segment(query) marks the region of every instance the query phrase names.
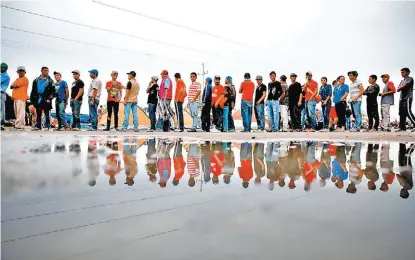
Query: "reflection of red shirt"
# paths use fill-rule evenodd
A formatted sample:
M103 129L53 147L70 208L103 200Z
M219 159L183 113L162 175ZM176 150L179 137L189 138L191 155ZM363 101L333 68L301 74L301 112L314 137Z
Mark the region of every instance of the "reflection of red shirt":
M316 160L316 161L311 164L307 162L305 162L304 167L303 176L304 180L308 183L310 183L314 180L316 179L316 171L313 171L312 165L315 168L313 169L318 169L320 165L320 162Z
M186 163L185 162L182 156L180 157L174 157L173 159L175 172L175 176L174 179L180 180L184 174L185 168Z
M108 176L113 176L117 174L121 171L121 165L120 156L117 154L111 154L106 157L106 165L104 166L104 170L105 174L110 175Z
M395 176L396 175L392 172L390 173L389 173L385 175L383 175L384 179L384 182L389 185L393 183Z
M336 154L336 152L337 146L333 145L334 144L329 144L329 149L328 147L329 155L331 156L335 156Z
M220 175L223 173L224 163L224 153L222 152L214 152L214 154L210 156L211 164L211 166L210 171L215 175Z
M241 168L239 168L239 172L240 178L244 181L248 181L253 178L253 171L252 164L252 160L241 160Z
M171 159L169 158L162 158L157 161L157 165L160 177L160 181L161 180L167 181L170 177L171 173ZM164 174L165 172L166 174L166 175Z

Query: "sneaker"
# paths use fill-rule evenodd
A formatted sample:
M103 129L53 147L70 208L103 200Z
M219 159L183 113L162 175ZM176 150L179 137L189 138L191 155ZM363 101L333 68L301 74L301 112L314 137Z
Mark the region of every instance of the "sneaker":
M21 128L13 127L13 131L23 131L24 129L25 128Z
M188 132L197 132L196 129L193 128L187 131Z
M102 131L110 131L110 128L106 128Z
M59 128L55 128L54 131L61 131L65 130L61 127Z
M211 131L211 132L215 133L219 133L222 131L220 131L215 128L214 127Z
M148 129L147 132L153 132L153 129Z
M132 130L135 132L139 132L141 130L137 129Z
M348 131L353 132L360 132L360 130L358 129L351 129Z
M33 127L32 126L31 131L40 131L41 129L37 127Z
M232 129L228 130L228 132L236 132L236 130L235 129Z
M71 130L75 131L80 131L80 128L76 128L76 127Z

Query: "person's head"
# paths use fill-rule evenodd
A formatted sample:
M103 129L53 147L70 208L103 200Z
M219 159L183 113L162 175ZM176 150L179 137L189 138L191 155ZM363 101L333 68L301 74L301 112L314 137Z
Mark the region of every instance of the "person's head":
M93 179L88 181L88 185L92 187L96 185L96 181L97 180Z
M376 186L374 182L370 180L367 184L368 188L368 189L373 191L376 190Z
M157 83L159 79L159 77L157 76L152 76L151 79L151 83Z
M42 67L41 70L41 74L43 77L47 77L49 75L49 71L48 67Z
M249 182L247 181L243 181L242 184L243 189L244 188L248 188L249 184Z
M292 83L296 82L297 76L295 73L291 73L290 75L290 79Z
M220 182L219 181L218 175L213 175L212 179L212 183L216 185Z
M205 81L205 85L213 84L212 83L212 79L209 77L207 77Z
M131 72L127 73L129 81L130 80L131 80L135 78L136 76L136 72L134 71L129 71Z
M377 76L375 75L370 75L369 78L368 82L370 83L368 84L375 84L377 80Z
M17 72L19 76L20 77L26 76L24 75L26 74L25 67L21 66L20 66L17 68Z
M336 177L332 175L331 178L330 178L333 183L335 183L337 179L336 178Z
M94 69L91 70L87 72L91 73L90 74L90 78L94 79L97 78L99 73L98 70Z
M257 77L256 75L256 81L258 85L262 84L263 80L262 76L258 75Z
M172 182L173 185L176 186L179 184L179 179L174 178Z
M223 177L223 180L225 184L230 184L230 181L231 179L229 175L225 174Z
M311 187L311 184L307 182L305 182L304 185L304 191L310 191Z
M349 71L348 74L349 79L353 82L355 81L358 75L357 71Z
M279 179L278 180L278 184L282 189L284 187L286 183L285 184L285 179L281 178Z
M384 192L387 192L389 189L388 185L384 182L381 184L380 190Z
M337 86L338 83L337 80L334 80L332 83L333 86Z
M285 75L281 75L280 78L280 82L282 83L286 83L287 77Z
M326 185L326 180L322 178L321 180L320 178L320 185L321 187L325 187Z
M289 184L288 185L289 189L293 189L297 187L296 186L295 183L293 179L290 179Z
M168 71L167 70L163 70L161 73L161 75L162 79L163 79L168 76Z
M400 193L400 197L404 199L407 199L409 197L409 193L408 190L403 188L404 189L401 189Z
M344 187L344 183L343 180L338 179L336 183L335 182L335 186L339 189L342 189Z
M111 75L112 81L116 81L118 76L118 71L115 71L115 70L111 72Z
M219 85L220 84L220 80L221 80L220 76L216 75L214 78L214 81L215 85Z
M260 185L261 183L261 177L257 175L254 181L255 186L256 185Z
M56 81L59 82L61 80L62 76L60 72L55 71L54 74L53 72Z
M189 188L190 187L194 187L196 182L193 176L191 176L188 181Z
M309 82L312 78L312 74L309 70L306 74L306 77Z
M271 71L269 75L272 82L274 82L276 79L276 75L275 71Z
M275 183L271 182L269 183L268 184L268 188L270 191L274 190L274 184Z
M116 184L116 181L115 176L111 175L109 179L109 184L112 186Z
M345 77L343 76L339 76L338 80L337 80L339 84L339 85L343 85L345 82Z
M161 179L159 183L160 188L165 188L166 186L166 181Z
M73 72L72 70L73 77L75 80L79 80L80 76L80 71L78 70L74 70Z
M197 77L197 74L194 72L193 71L190 75L190 78L192 83L196 81Z
M244 76L244 80L250 80L251 78L250 73L245 73Z
M1 67L0 65L1 69L1 73L6 72L8 69L8 65L5 63L1 63Z
M401 71L401 76L405 78L406 77L410 74L410 69L408 68L402 68Z
M225 84L230 85L232 84L232 77L230 76L226 76L225 80Z
M390 77L390 75L388 74L383 74L381 77L383 82L386 83L389 81Z
M326 85L327 83L327 77L322 77L321 79L321 83L322 85Z
M346 192L351 194L355 194L357 191L357 189L354 183L352 182L351 182L346 189Z
M150 173L149 178L150 182L151 182L153 183L157 181L157 177L155 175L151 174Z
M181 79L181 77L180 73L175 73L174 77L176 81L180 79Z

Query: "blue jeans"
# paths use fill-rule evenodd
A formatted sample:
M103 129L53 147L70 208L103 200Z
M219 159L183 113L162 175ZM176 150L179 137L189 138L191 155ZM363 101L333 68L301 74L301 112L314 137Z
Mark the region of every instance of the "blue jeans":
M155 104L148 104L149 115L150 119L151 126L150 129L155 130L156 128L156 109L157 105Z
M350 117L346 117L346 130L350 130Z
M307 112L306 108L305 108L301 110L301 128L304 129L307 124L308 126L307 117ZM305 104L305 107L307 107L307 104Z
M138 122L137 107L137 103L133 102L128 102L125 104L124 111L124 119L122 128L124 129L124 130L128 128L129 124L129 121L130 111L132 111L133 117L133 119L134 129L138 129Z
M92 106L90 103L93 97L88 97L89 110L89 114L91 122L91 127L93 130L97 130L98 120L98 110L99 100L95 98L94 103Z
M280 119L279 112L279 101L277 100L267 100L266 103L268 111L269 120L270 122L270 126L271 130L276 131L279 129L279 117Z
M355 118L355 129L360 130L361 128L362 122L361 105L361 101L356 101L358 102L351 102L352 112Z
M246 100L242 100L241 103L242 120L243 122L244 132L249 132L251 131L252 113L252 106L253 106L252 102Z
M178 125L180 130L184 130L184 124L183 107L183 102L175 102L175 109L178 122Z
M80 115L80 110L82 103L83 102L79 100L75 100L71 99L70 104L72 111L72 128L81 128Z
M329 119L330 121L329 114L331 106L331 101L330 99L327 103L327 105L322 105L323 121L324 123L323 124L324 128L328 128L329 126Z
M199 103L198 101L194 101L196 102L189 103L190 113L191 116L193 121L192 122L192 129L196 129L198 124L198 119Z
M312 129L316 129L316 101L314 100L310 100L306 102L307 107L308 111L308 114L310 118L310 126Z
M0 120L2 126L3 124L3 120L5 120L5 111L6 97L6 93L1 93L1 97L0 112Z
M59 101L61 100L56 99L56 104L55 102L56 108L56 117L58 121L58 128L64 128L66 124L65 109L66 103L65 105L65 100Z
M229 106L224 106L223 111L223 132L228 132L229 128L229 118L228 113L229 115Z
M258 130L259 130L263 131L265 128L265 117L264 104L257 104L259 105L255 105L255 116L257 120Z

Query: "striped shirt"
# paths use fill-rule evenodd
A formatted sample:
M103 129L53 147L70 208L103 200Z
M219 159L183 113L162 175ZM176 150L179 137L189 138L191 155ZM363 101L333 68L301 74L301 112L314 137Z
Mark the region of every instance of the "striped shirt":
M190 85L188 93L188 99L190 103L195 97L198 91L201 91L201 84L197 82L194 82ZM200 94L199 97L194 101L197 102L200 100Z
M356 81L351 83L349 89L350 87L350 98L352 99L359 95L360 93L360 86L364 87L363 86L362 82L360 80L356 80ZM362 96L361 96L356 100L358 101L362 101Z
M190 176L195 177L199 176L200 172L199 159L198 157L194 157L189 155L187 158L187 166L188 172Z

